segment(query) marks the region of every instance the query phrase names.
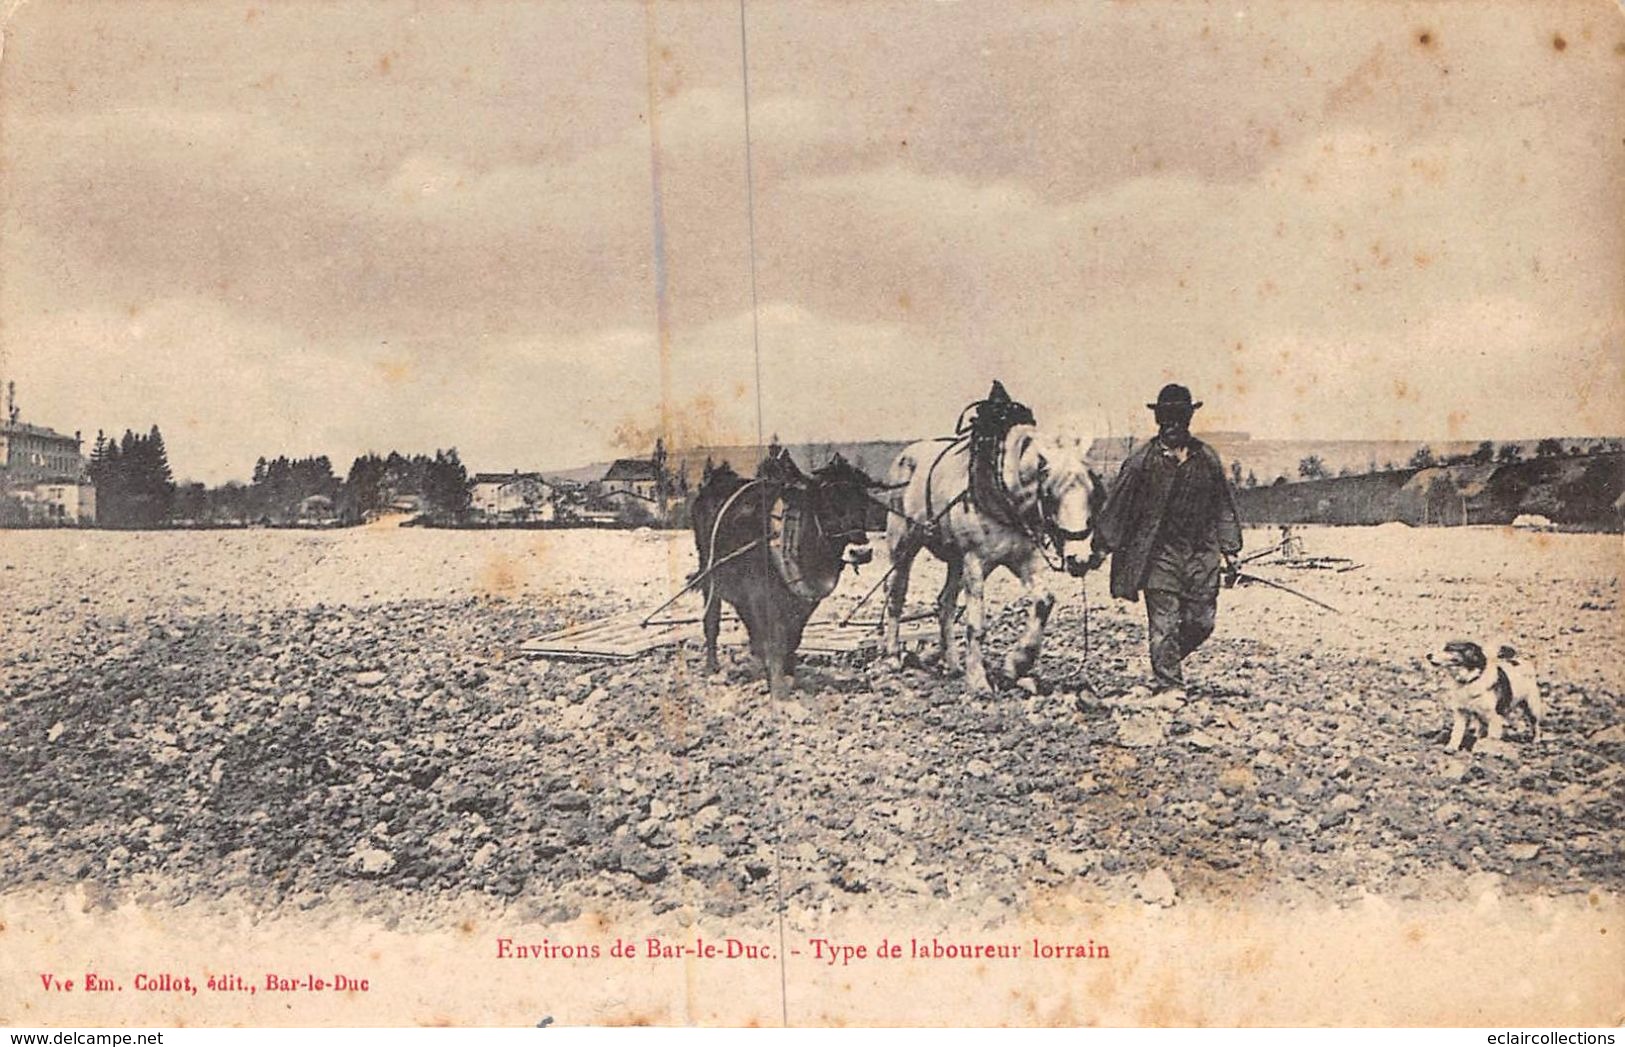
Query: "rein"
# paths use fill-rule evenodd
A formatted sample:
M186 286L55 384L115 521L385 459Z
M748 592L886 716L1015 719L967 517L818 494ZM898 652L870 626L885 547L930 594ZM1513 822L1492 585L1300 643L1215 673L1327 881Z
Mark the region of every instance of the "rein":
M761 480L751 479L738 488L721 506L713 523L706 564L704 570L707 582L705 612L708 613L716 597L717 589L713 571L722 564L716 558L717 544L722 523L728 511L745 491L760 484ZM761 540L756 540L728 555L727 559L732 559L761 544Z
M743 494L750 488L759 486L776 488L779 492L794 489L808 495L807 515L819 540L827 545L849 542L867 538L867 531L861 526L831 534L826 525L819 497L822 489L849 486L859 489L866 499L873 500L859 480L824 481L814 477L803 481L753 479L746 482L722 504L713 522L705 572L707 579L707 611L716 597L717 591L713 570L748 551L771 545L773 521L775 517L771 509L778 499L764 507L761 537L718 559L717 547L723 522ZM783 566L778 566L778 573L794 597L815 604L818 600L800 591L801 579L786 577Z

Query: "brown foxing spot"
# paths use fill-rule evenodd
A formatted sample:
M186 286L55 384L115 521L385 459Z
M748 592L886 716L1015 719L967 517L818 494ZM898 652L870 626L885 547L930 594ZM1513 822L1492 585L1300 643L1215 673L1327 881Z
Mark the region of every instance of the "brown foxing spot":
M912 304L909 294L905 292L898 295L897 300L897 304L899 308L906 311L910 309Z
M392 68L392 56L386 53L380 56L377 62L376 67L378 74L382 76L388 76Z
M1424 30L1419 32L1416 39L1419 46L1426 48L1431 48L1434 44L1434 36L1430 30Z
M1255 945L1245 948L1238 959L1238 967L1242 972L1252 974L1260 973L1265 970L1271 953L1262 946Z
M1552 41L1552 45L1553 49L1560 52L1565 50L1568 45L1566 39L1560 34L1554 34Z
M520 582L519 573L514 565L507 557L498 555L481 570L479 581L481 588L489 592L508 597L518 590Z
M383 361L376 365L382 379L387 385L399 385L411 379L413 369L411 363L400 361Z

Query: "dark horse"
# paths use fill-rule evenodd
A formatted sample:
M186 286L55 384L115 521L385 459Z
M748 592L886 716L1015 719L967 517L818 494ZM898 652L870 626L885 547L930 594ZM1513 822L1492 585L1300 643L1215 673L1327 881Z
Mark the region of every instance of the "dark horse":
M753 480L744 480L726 464L708 471L693 504L692 517L701 573L709 572L699 586L705 594L704 632L708 669L717 670L716 648L723 600L733 606L746 626L752 652L765 663L770 690L776 697L784 694L794 670L796 652L806 624L819 602L833 591L846 564L861 565L872 557L864 521L873 502L867 491L874 485L870 478L839 455L808 476L783 451L768 454Z

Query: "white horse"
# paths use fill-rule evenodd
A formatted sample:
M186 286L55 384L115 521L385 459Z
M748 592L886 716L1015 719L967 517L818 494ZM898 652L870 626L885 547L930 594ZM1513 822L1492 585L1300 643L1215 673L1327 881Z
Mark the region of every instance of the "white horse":
M1092 567L1086 547L1093 514L1105 495L1100 480L1083 466L1077 455L1032 425L1017 425L1005 436L1001 480L1008 499L995 506L976 505L970 495L970 442L921 441L906 448L893 465L887 482L894 487L887 536L893 572L883 616L885 653L894 659L899 653L899 629L913 559L923 547L947 564L947 578L937 603L943 665L951 671L963 670L972 693L991 692L982 650L985 625L984 582L1001 565L1019 577L1030 600L1027 629L1004 661L1005 674L1018 681L1030 674L1039 659L1045 625L1056 601L1048 581L1051 555L1075 577ZM960 585L966 593L966 660L961 662L952 634Z

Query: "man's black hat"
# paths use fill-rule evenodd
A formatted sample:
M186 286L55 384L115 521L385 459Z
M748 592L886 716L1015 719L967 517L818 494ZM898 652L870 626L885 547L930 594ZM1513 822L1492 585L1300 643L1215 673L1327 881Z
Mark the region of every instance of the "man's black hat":
M1202 406L1202 401L1193 401L1189 389L1182 385L1176 384L1167 384L1160 390L1156 402L1145 404L1149 408L1155 410L1163 408L1182 408L1193 410Z

